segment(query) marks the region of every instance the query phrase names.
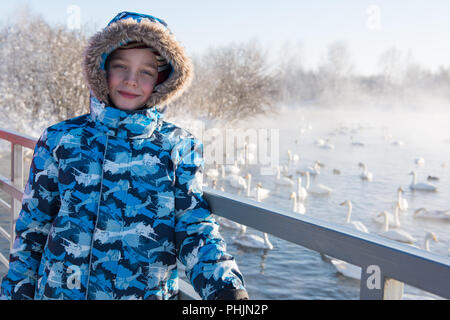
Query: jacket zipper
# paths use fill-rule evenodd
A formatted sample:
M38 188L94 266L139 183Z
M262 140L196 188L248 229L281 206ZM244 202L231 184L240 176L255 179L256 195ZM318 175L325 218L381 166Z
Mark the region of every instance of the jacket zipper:
M107 148L108 146L109 137L110 136L106 135L106 139L105 148L103 156L102 169L101 180L99 193L99 197L96 220L92 234L89 262L88 273L88 277L87 281L86 290L85 300L88 300L88 296L90 279L90 275L92 259L92 251L94 242L94 238L95 232L99 218L99 212L101 201L102 196L103 176L104 170L104 166L106 155Z

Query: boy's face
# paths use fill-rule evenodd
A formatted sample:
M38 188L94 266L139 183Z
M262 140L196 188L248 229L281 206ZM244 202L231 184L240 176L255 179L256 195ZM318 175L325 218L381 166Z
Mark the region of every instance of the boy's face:
M107 79L109 91L109 95L113 103L119 108L123 110L136 110L143 106L148 100L152 93L158 76L157 67L157 61L155 56L149 49L123 49L115 50L111 55L106 69L107 73Z

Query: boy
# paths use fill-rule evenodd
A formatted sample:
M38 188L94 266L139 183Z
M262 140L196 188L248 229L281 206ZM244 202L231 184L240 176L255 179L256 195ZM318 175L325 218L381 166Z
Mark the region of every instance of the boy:
M28 182L25 188L22 210L16 224L16 238L10 256L9 272L2 281L1 294L2 299L172 299L178 296L177 258L185 265L187 275L196 291L205 299L248 299L242 276L232 256L226 253L226 246L218 231L218 227L202 195L202 143L187 131L164 121L156 105L166 103L180 94L191 81L192 67L182 48L168 29L164 21L151 16L122 11L105 28L91 38L85 52L84 61L84 73L91 90L90 114L70 119L47 128L36 145Z

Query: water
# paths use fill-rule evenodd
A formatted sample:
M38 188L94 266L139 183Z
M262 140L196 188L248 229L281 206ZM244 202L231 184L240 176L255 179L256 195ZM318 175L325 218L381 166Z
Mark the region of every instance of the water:
M440 242L430 242L431 252L448 256L450 252L450 222L445 223L418 219L414 219L414 211L419 208L450 210L450 181L448 163L450 159L450 133L448 126L450 114L436 113L395 112L325 111L310 109L295 110L285 109L278 117L260 117L246 124L246 128L278 128L280 138L280 164L287 164L288 150L300 157L299 162L290 166L293 173L312 165L316 159L325 165L316 181L333 189L329 197L308 195L305 202L306 214L320 219L338 224L344 224L348 207L338 205L348 199L353 202L352 220L362 221L372 234L381 231L381 226L372 222L372 215L384 210L394 213L393 207L397 198L397 190L399 186L405 190L403 197L408 200L409 208L405 213L399 213L402 227L417 239L416 245L422 247L426 231L433 231ZM235 231L221 227L221 232L228 243L228 249L234 255L245 278L250 296L255 299L359 299L359 280L350 279L338 274L331 264L321 259L320 254L271 236L274 249L268 252L238 248L232 241ZM274 182L275 176L261 176L257 166L250 166L241 170L243 176L249 171L252 175L253 188L260 181L265 189L272 189L271 196L263 202L291 210L290 191L296 191L296 187L275 187ZM431 182L438 187L438 193L414 192L408 189L413 177L409 173L416 170L419 181L427 181L428 175L437 176L441 180ZM359 177L363 170L357 166L362 161L373 174L373 182L364 181ZM332 150L320 148L315 142L318 138L327 139L335 146ZM430 294L406 285L405 293L428 297ZM352 146L351 136L357 141L364 141L364 147ZM219 183L218 187L223 186L227 192L239 194L228 185ZM424 166L415 164L415 158L423 157L426 161ZM404 145L394 146L393 141L402 141ZM333 174L333 169L340 169L341 175ZM249 228L248 233L262 234Z
M400 215L401 227L416 237L418 246L422 246L426 231L433 231L440 242L430 242L431 251L437 254L448 256L450 245L450 222L445 223L415 219L413 212L422 207L429 209L450 209L449 195L450 191L450 131L448 127L450 113L414 112L397 111L383 112L353 111L336 111L312 109L285 109L277 116L258 117L236 127L245 128L279 128L280 146L279 162L283 165L287 164L287 149L300 157L299 162L290 166L292 172L312 166L316 159L325 164L316 180L311 179L311 183L318 182L332 188L333 192L328 196L317 196L309 195L305 202L306 214L320 219L338 224L345 224L347 207L338 205L349 198L353 204L352 220L358 220L364 223L372 234L380 231L380 226L371 222L372 215L383 210L393 213L393 206L397 198L397 188L401 186L405 191L403 195L409 203L409 209ZM323 260L318 253L269 235L275 249L267 251L242 248L234 244L231 238L237 234L234 230L221 228L221 233L227 242L229 251L235 258L246 282L246 286L252 299L359 299L359 280L349 279L337 273L333 265ZM274 183L275 176L261 175L257 164L240 169L242 174L252 173L252 188L260 181L264 188L271 189L271 195L263 202L291 210L292 204L288 195L297 188L276 187ZM409 174L412 170L417 172L419 181L425 181L428 175L437 176L441 180L432 182L440 190L436 193L412 192L409 188L412 178ZM359 178L362 171L358 166L359 161L365 163L374 177L370 183ZM314 143L318 138L327 139L335 146L333 150L322 149ZM404 293L437 297L406 284ZM217 187L223 187L227 192L240 194L219 179ZM351 144L351 137L366 144L362 148ZM0 223L7 229L9 218L2 214ZM425 166L415 165L414 160L420 157L425 158ZM2 240L1 247L3 253L8 253L8 244ZM249 228L246 232L262 235L259 231ZM405 143L401 146L396 146L391 143L400 140ZM333 174L333 169L340 169L341 175ZM6 175L7 167L3 166L1 174ZM2 265L1 273L5 271Z

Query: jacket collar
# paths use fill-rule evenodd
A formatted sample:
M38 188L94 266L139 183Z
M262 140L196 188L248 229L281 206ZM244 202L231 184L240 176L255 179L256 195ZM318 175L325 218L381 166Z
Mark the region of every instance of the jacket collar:
M156 106L150 107L145 109L128 111L119 109L101 102L91 94L90 101L90 115L96 126L98 128L108 135L123 138L134 139L149 138L158 125L159 120L163 118L163 114L158 111Z

